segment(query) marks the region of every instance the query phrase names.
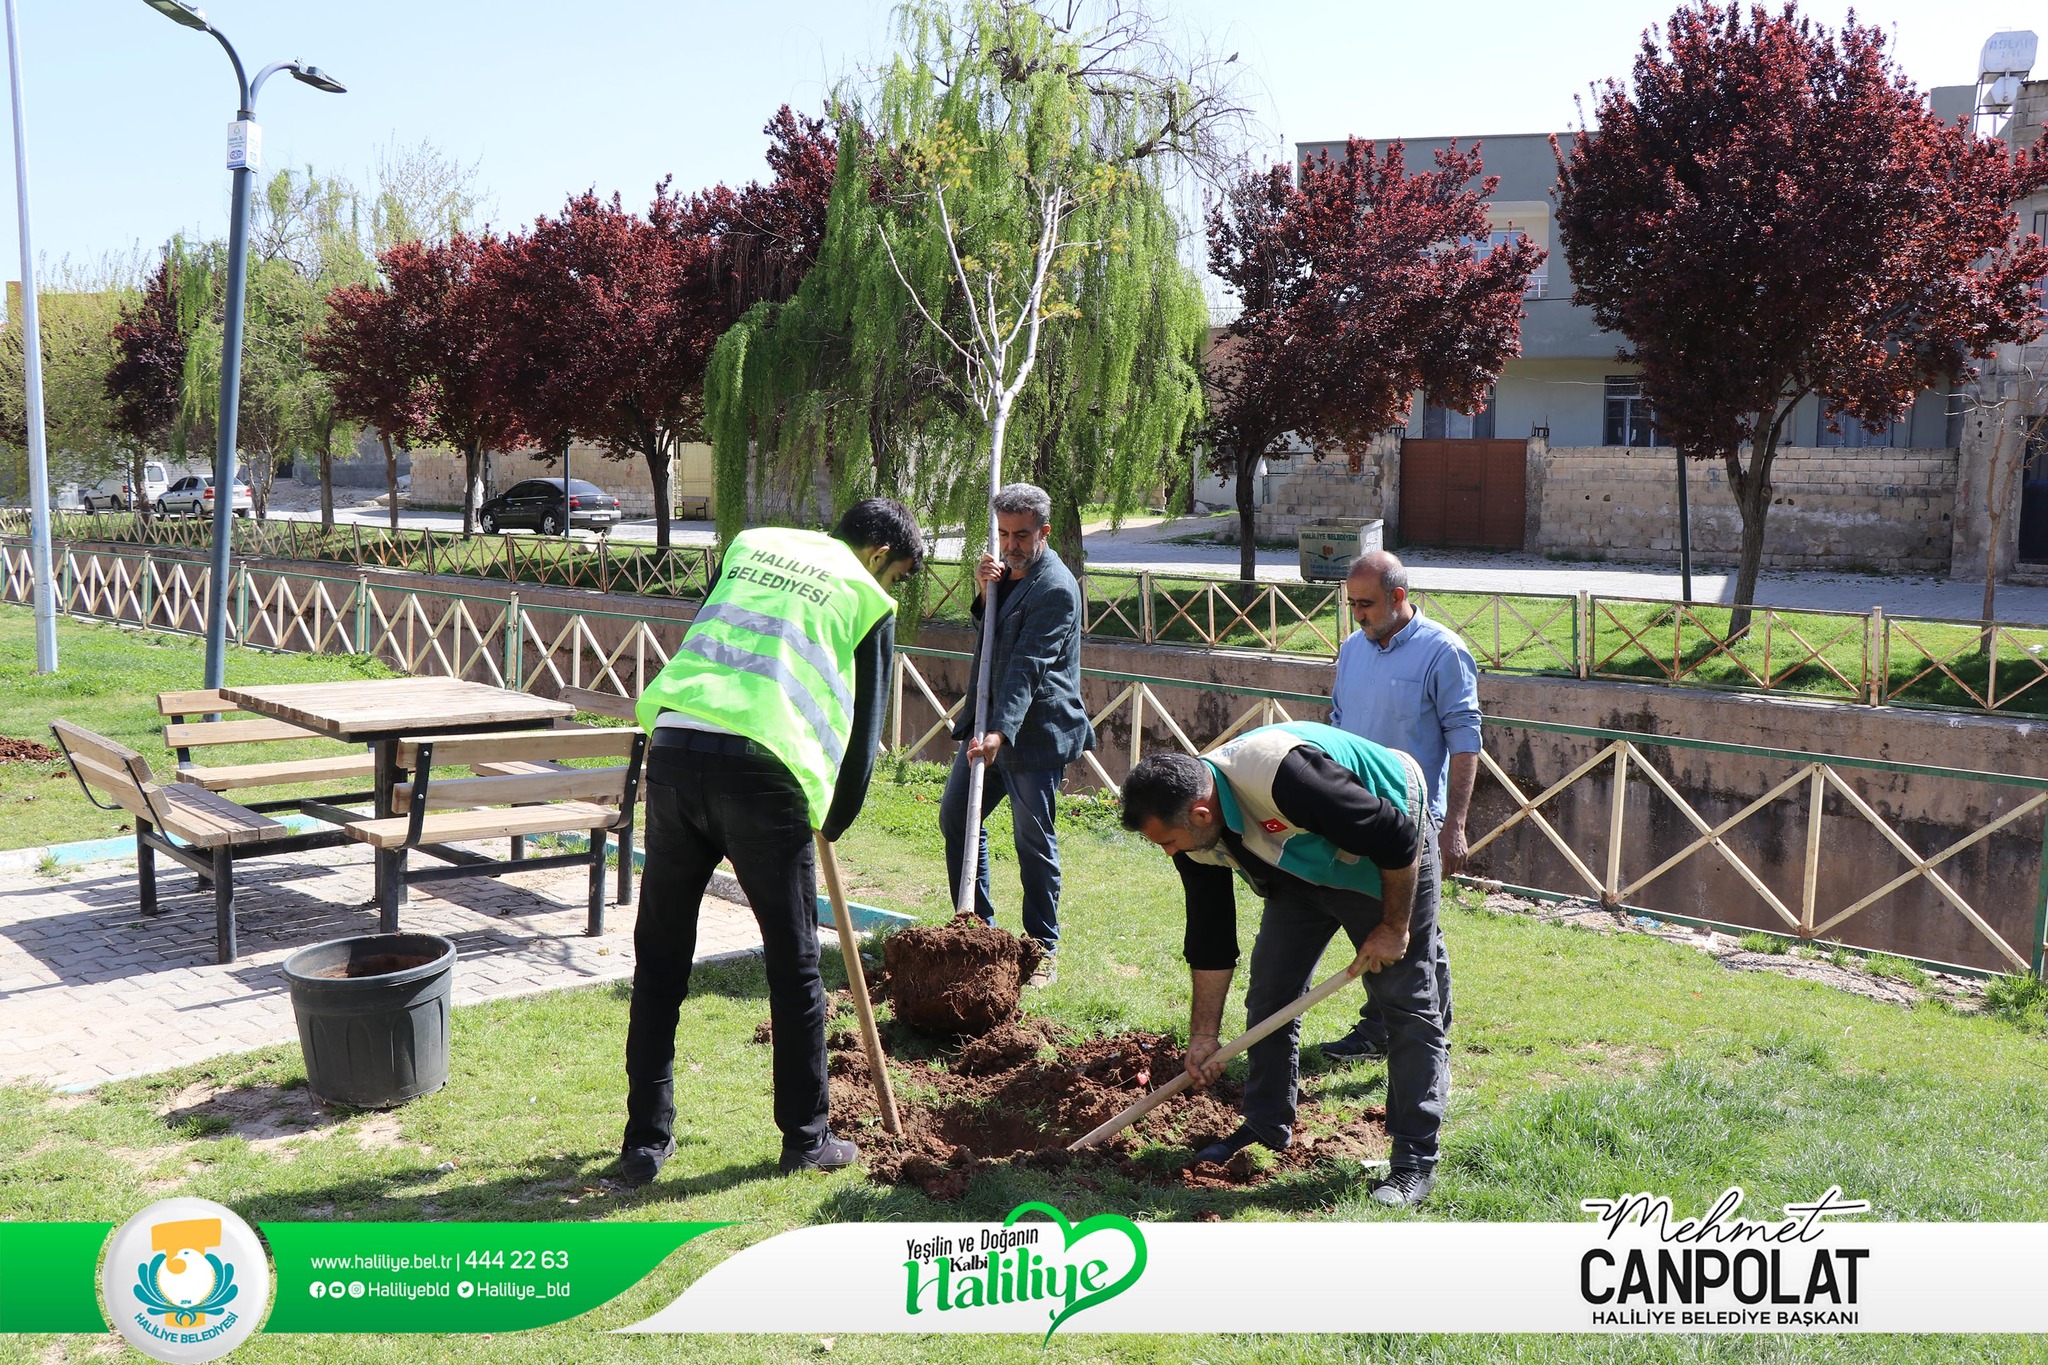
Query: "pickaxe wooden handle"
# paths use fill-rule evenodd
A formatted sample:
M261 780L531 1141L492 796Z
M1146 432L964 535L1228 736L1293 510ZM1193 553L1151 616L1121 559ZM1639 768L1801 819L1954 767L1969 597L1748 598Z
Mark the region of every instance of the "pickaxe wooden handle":
M815 831L820 866L827 889L843 958L875 1089L880 1102L882 1123L886 1133L900 1134L900 1122L873 1013L862 964L840 875L833 843Z

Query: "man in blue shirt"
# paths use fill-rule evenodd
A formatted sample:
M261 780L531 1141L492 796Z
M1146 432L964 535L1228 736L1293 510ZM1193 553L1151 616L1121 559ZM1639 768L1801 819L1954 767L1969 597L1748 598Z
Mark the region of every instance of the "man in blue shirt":
M1355 560L1346 582L1347 601L1361 629L1348 638L1338 652L1330 724L1380 745L1408 753L1417 760L1428 786L1430 816L1439 829L1440 875L1446 880L1461 870L1467 857L1466 816L1478 766L1481 721L1475 665L1467 647L1454 632L1422 615L1408 598L1409 572L1395 555L1379 550ZM1388 1028L1369 999L1350 1034L1322 1046L1324 1056L1340 1059L1375 1059L1387 1056ZM1447 955L1440 936L1434 950L1440 1005L1446 1030L1451 1021L1451 988Z

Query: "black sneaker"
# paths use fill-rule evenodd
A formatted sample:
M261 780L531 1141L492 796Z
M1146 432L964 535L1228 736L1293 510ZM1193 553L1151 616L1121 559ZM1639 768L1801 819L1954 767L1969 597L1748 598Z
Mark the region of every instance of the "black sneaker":
M672 1136L660 1147L639 1146L622 1149L617 1165L616 1177L620 1183L630 1187L640 1187L652 1182L658 1175L661 1168L676 1149Z
M1194 1163L1208 1162L1220 1165L1225 1164L1239 1152L1255 1144L1266 1146L1275 1150L1281 1150L1255 1133L1248 1125L1242 1125L1232 1133L1198 1150L1192 1159Z
M1371 1061L1384 1060L1388 1054L1387 1043L1376 1027L1361 1020L1344 1037L1320 1044L1320 1052L1327 1058L1346 1061Z
M780 1172L785 1175L809 1170L826 1171L838 1170L851 1165L858 1159L859 1151L853 1142L828 1133L822 1143L810 1152L793 1154L785 1149L779 1164Z
M1373 1184L1370 1195L1373 1202L1389 1207L1416 1207L1427 1199L1434 1187L1434 1177L1431 1171L1410 1167L1397 1167L1390 1170L1386 1178Z

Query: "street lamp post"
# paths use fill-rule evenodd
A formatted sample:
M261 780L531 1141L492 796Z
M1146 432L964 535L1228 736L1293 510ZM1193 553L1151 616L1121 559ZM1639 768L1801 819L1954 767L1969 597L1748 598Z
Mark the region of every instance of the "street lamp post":
M16 320L23 337L25 393L25 430L30 488L32 545L31 550L37 674L54 674L59 666L55 628L56 612L50 517L50 500L40 350L38 287L32 244L27 147L15 0L5 0L5 18L12 107L21 265L21 317Z
M214 466L214 523L208 596L204 687L212 689L223 685L227 606L232 538L234 489L237 472L237 427L246 283L248 217L252 175L260 165L260 129L253 119L256 100L266 79L281 71L325 93L345 93L345 87L317 68L296 61L265 66L251 82L235 49L196 7L181 0L143 0L146 4L181 25L207 32L219 42L234 67L240 96L236 118L229 131L228 166L233 173L218 436Z

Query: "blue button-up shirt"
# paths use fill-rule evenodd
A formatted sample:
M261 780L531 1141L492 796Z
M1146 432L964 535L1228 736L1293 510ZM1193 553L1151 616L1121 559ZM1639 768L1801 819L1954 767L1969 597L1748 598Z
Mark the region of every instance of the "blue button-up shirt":
M1481 721L1475 663L1463 642L1451 629L1427 619L1418 608L1412 620L1381 646L1362 630L1354 632L1339 649L1333 690L1331 724L1379 744L1409 752L1417 761L1428 783L1431 812L1439 822L1444 817L1449 754L1478 752L1481 747Z

